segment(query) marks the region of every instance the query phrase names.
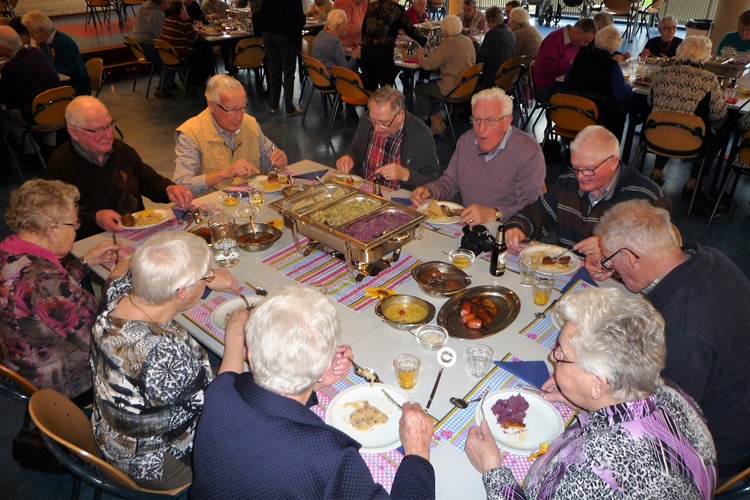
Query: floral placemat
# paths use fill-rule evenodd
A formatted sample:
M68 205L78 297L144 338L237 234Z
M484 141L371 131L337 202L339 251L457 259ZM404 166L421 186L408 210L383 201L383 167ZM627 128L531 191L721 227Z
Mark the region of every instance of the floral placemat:
M340 303L358 312L377 302L378 298L366 294L368 288L392 290L405 281L411 279L410 270L422 262L411 255L402 253L400 259L374 277L368 276L357 283L345 262L320 250L315 250L306 257L297 251L297 247L293 244L260 261L272 267L283 274L303 284L316 287ZM308 239L300 239L302 245L307 243Z

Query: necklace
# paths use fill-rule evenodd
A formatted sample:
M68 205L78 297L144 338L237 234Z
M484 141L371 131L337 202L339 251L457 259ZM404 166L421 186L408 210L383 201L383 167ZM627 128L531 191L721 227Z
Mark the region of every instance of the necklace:
M140 307L135 303L130 295L127 295L128 299L132 305L146 316L152 322L156 324L161 324L161 323L154 320L145 310Z

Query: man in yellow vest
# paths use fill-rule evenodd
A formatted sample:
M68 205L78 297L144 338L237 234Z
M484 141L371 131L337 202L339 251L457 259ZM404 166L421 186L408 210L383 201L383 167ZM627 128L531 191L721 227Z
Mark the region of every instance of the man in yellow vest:
M247 95L241 83L228 75L215 75L209 80L206 91L207 108L198 115L188 120L178 127L175 134L176 148L176 159L173 179L175 183L186 186L196 195L244 182L244 178L250 175L286 167L287 163L286 154L275 146L262 132L255 118L246 113Z

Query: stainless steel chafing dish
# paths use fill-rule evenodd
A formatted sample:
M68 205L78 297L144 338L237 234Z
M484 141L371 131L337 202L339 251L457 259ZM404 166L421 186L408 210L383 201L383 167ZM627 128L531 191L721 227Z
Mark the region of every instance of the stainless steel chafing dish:
M290 228L299 253L309 253L316 247L342 258L352 270L358 273L358 280L365 275L375 275L399 259L402 246L414 239L422 239L422 224L427 218L420 212L352 187L330 183L325 185L316 185L311 189L274 202L268 205L283 217L285 224ZM396 219L394 227L383 232L359 239L349 234L357 226L366 225L370 219L374 220L383 217ZM309 238L310 242L304 247L300 241L300 235Z

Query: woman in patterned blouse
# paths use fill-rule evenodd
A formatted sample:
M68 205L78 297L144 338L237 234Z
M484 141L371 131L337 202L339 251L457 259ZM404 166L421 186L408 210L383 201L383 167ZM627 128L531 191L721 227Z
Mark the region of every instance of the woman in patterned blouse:
M5 219L13 234L0 242L0 362L19 373L37 387L58 390L81 406L91 403L91 373L88 365L91 327L94 321L98 302L94 294L80 286L92 266L114 258L114 251L119 247L110 241L99 244L79 259L60 262L71 251L80 222L77 217L78 188L62 182L36 179L28 181L12 192Z
M183 486L192 481L191 456L194 431L203 403L204 390L213 377L206 352L173 317L194 306L201 298L207 286L213 290L239 293L239 285L226 269L210 269L211 253L203 239L187 232L172 231L151 236L134 254L129 273L125 276L113 274L105 286L106 302L92 329L91 363L94 379L94 409L92 420L97 445L104 458L144 488L167 490ZM242 327L248 313L243 310L235 313L227 324L223 365L229 360L243 359Z
M578 411L578 420L549 445L549 449L532 465L522 488L515 480L510 470L501 466L501 455L486 421L470 430L465 450L471 462L483 475L484 485L490 499L555 498L711 498L716 484L716 454L712 438L698 407L676 387L663 381L660 376L665 360L664 320L648 301L640 297L627 298L617 290L592 287L572 294L559 301L554 313L562 327L557 347L551 352L555 365L554 375L542 386L546 400L561 402ZM623 251L609 258L630 258Z

